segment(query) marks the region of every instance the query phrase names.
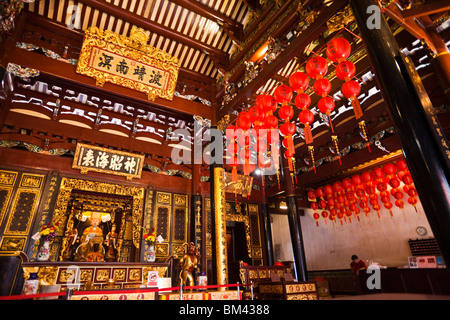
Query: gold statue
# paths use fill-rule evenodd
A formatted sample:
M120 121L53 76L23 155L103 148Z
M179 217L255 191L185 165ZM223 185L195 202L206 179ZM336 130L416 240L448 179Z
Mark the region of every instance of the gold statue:
M200 259L200 255L196 246L192 243L183 243L186 247L184 256L180 260L180 265L181 271L179 276L180 284L191 286L195 285L193 274L194 269L196 268Z
M116 231L116 226L112 225L111 231L106 235L106 241L105 241L107 246L106 261L110 262L115 260L116 254L115 252L117 243L118 235Z
M71 219L68 223L67 227L67 231L65 232L65 236L63 240L62 249L62 260L67 262L70 258L72 252L71 251L72 248L78 238L78 231L74 226L74 221Z

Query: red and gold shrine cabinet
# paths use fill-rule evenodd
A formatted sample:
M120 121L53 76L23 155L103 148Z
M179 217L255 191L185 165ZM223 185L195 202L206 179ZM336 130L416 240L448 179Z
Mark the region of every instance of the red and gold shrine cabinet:
M157 271L159 277L165 277L170 264L169 262L159 263L134 263L130 262L124 263L109 263L99 262L95 263L87 262L54 262L50 263L46 262L24 262L22 265L25 280L29 278L30 273L37 273L41 285L61 285L61 290L66 290L71 286L77 289L89 288L89 290L112 289L125 289L138 288L142 285L147 285L148 271ZM114 282L110 281L114 278Z

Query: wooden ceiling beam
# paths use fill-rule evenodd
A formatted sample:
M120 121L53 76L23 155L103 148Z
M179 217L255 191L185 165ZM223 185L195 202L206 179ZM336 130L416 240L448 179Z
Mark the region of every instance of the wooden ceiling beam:
M229 104L225 105L217 114L217 119L221 119L225 114L230 114L245 103L251 96L255 92L278 72L282 68L300 52L304 50L307 45L327 29L326 23L331 17L345 6L349 2L346 0L338 0L333 2L331 6L325 8L324 10L311 25L287 46L282 53L278 56L276 60L262 69L256 78L240 91L238 93L235 98L231 100Z
M154 106L156 110L149 109L157 113L159 108L164 108L187 115L197 115L204 118L212 119L213 115L212 108L200 103L188 100L175 96L170 100L158 98L154 101L149 101L144 93L109 83L105 83L102 87L96 86L94 79L75 72L76 66L50 58L40 54L15 47L13 51L9 62L30 68L38 70L42 73L70 82L77 86L85 86L92 89L100 91L104 94L108 95L112 98L118 95L144 103L151 107Z
M86 128L78 127L72 125L61 123L57 121L38 118L32 116L21 114L14 112L10 112L7 116L4 123L5 125L20 129L25 129L38 132L50 133L53 135L64 137L68 139L75 139L79 142L86 142L90 144L97 144L105 146L110 146L136 153L147 154L158 156L169 159L171 158L172 148L166 145L156 144L144 141L121 136Z
M228 54L212 46L203 43L179 32L175 31L160 24L145 18L127 10L106 1L94 0L80 0L78 1L88 6L128 22L144 29L155 33L201 51L210 55L214 61L223 61L225 64L228 63Z
M448 11L450 10L450 0L440 0L434 2L422 4L413 7L409 9L404 10L401 14L402 14L403 18L407 19L410 18L418 18L424 16L431 15L437 13Z
M66 27L66 25L57 22L31 12L27 12L27 23L26 27L31 30L38 28L38 30L51 30L60 36L58 40L64 39L67 44L74 43L80 48L81 48L84 36L84 32L80 31L76 29L70 29ZM182 67L180 67L179 74L181 74L192 79L209 84L215 83L214 79L198 72ZM31 43L34 41L31 39L26 39ZM34 43L39 46L41 45L41 42ZM61 51L64 48L60 48Z
M217 23L222 26L226 33L233 39L241 42L244 34L243 29L243 25L224 14L213 9L205 5L200 2L189 0L171 0L175 3L208 19Z

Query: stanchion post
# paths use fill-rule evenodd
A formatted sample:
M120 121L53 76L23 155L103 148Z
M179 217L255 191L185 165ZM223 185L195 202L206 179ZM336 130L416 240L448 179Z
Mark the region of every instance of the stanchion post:
M180 284L180 300L183 300L183 284Z
M64 300L70 300L72 295L73 295L73 290L75 289L69 289L66 291L66 295L64 296Z
M254 300L253 291L253 282L251 282L251 300Z
M237 282L237 286L238 300L242 300L240 298L240 291L239 282Z

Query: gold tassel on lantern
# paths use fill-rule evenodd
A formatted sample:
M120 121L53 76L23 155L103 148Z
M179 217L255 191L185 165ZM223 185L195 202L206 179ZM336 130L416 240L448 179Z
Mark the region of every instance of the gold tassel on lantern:
M363 134L364 139L368 144L368 148L369 152L371 152L370 145L370 143L367 136L365 122L364 120L363 120L358 123L359 127Z
M314 147L312 146L308 146L308 149L310 153L313 166L314 170L314 173L316 173L316 169L314 157Z
M341 158L339 153L338 140L338 136L336 135L332 135L332 140L335 146L336 152L336 153L338 157L340 165L342 165Z

